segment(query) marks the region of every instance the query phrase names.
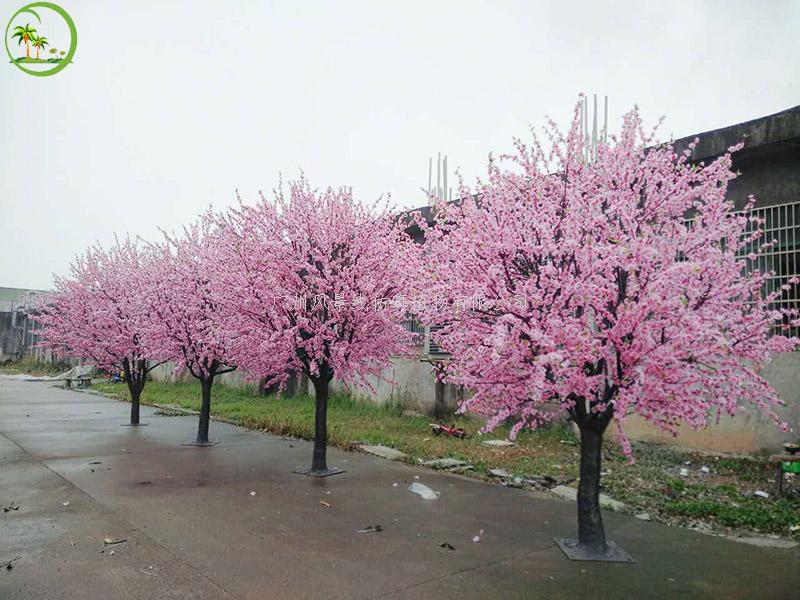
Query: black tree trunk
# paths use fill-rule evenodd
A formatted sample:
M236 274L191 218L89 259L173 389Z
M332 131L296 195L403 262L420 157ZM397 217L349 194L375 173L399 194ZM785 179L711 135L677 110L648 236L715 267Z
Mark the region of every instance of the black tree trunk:
M130 424L135 426L140 424L140 400L141 390L136 386L129 386L129 390L131 398Z
M207 444L209 441L209 426L210 418L211 392L214 376L211 375L200 378L202 394L202 399L199 418L197 437L195 442L198 444Z
M146 361L138 360L131 361L125 357L122 362L123 371L126 383L128 387L131 400L130 426L138 426L140 423L140 398L146 377Z
M329 378L325 376L320 376L312 379L315 390L315 431L314 446L311 473L323 473L327 472L326 452L327 448L327 408L329 392Z
M445 383L437 376L435 383L435 393L434 414L435 420L441 420L445 418Z
M581 545L595 552L605 553L607 549L606 540L599 502L601 463L601 448L604 428L599 431L597 427L580 426L581 436L580 477L577 499L578 517L578 540Z

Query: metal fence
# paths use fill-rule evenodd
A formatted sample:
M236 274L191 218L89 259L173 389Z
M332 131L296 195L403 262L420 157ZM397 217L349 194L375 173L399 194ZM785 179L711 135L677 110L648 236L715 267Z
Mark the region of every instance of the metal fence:
M444 351L438 343L433 340L432 334L435 336L444 326L430 326L428 336L428 345L427 354L430 356L434 356L443 357L448 356L448 353Z
M420 347L424 346L426 334L426 328L413 313L408 313L405 320L401 323L404 329L414 334L414 342L415 346Z
M766 295L779 290L794 277L800 277L800 202L784 204L753 209L752 214L763 220L762 230L763 234L759 240L740 251L742 257L754 251L759 257L755 260L747 260L745 269L752 272L756 270L767 273L771 273L762 292ZM787 290L783 290L772 306L776 308L796 310L800 310L800 285L794 284ZM800 336L800 327L787 327L786 318L783 322L775 323L772 333L790 336ZM746 234L752 233L758 227L758 223L750 222ZM763 247L774 241L774 246Z

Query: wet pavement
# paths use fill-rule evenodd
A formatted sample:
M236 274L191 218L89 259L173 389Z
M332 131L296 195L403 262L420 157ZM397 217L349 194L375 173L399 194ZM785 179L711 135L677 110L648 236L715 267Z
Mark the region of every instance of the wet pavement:
M215 447L182 446L195 433L196 417L155 416L152 408L142 407L143 428L126 427L129 405L99 396L54 388L54 384L0 379L0 505L18 504L19 510L0 511L0 565L13 560L13 569L0 568L0 599L114 599L439 598L796 598L800 589L800 552L751 546L613 513L605 513L607 534L635 558L635 565L568 562L552 540L575 535L575 504L355 453L329 450L329 463L348 472L321 481L291 473L310 462L311 445L214 421L210 437L221 440ZM416 480L440 492L438 501L424 501L406 490ZM371 524L383 527L379 533L355 533ZM104 539L128 541L106 546ZM446 542L456 550L439 547Z

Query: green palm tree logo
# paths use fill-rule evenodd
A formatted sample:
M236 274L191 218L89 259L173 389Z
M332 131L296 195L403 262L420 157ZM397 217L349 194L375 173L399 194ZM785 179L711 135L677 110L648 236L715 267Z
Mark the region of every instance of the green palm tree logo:
M77 47L77 33L75 24L69 14L57 5L50 2L34 2L24 6L15 12L9 21L5 31L5 47L11 63L24 72L36 76L47 76L52 75L62 70L71 63ZM48 18L43 28L49 29L49 33L57 38L60 30L63 34L65 25L69 32L70 38L69 50L58 51L54 48L50 47L51 58L42 58L41 53L46 51L47 46L52 46L42 30L43 26L40 11ZM9 40L16 41L16 47L25 44L25 55L15 57L9 46ZM18 15L31 14L38 24L35 28L29 21L23 26L20 22L14 23ZM46 70L32 69L25 65L47 64L53 67ZM32 57L30 52L31 46L35 49L36 56ZM59 26L59 21L64 21Z
M29 23L24 26L16 26L11 38L17 38L19 45L25 43L26 57L30 57L30 43L33 38L35 38L37 32L35 28L30 27Z
M44 50L45 46L49 45L47 38L43 36L38 36L33 40L33 45L36 49L36 56L37 60L40 60L40 50Z

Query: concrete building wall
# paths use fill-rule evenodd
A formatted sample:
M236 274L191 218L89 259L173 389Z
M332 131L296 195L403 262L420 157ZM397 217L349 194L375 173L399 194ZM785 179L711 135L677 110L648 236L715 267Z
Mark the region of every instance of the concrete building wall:
M343 391L364 401L380 404L399 404L408 409L432 415L435 409L436 389L436 380L432 372L432 365L419 359L397 358L391 360L391 367L385 370L380 377L368 377L368 385L347 385L340 381L334 379L333 386L335 390ZM443 402L445 410L452 411L457 407L462 393L460 387L446 384L443 391Z
M739 172L739 176L729 184L728 198L734 202L736 209L741 209L751 194L755 196L758 208L800 201L800 105L775 114L715 130L685 137L675 141L676 151L683 151L690 143L699 140L692 153L692 161L710 163L733 146L741 142L745 146L733 155L733 169Z
M782 443L800 438L800 351L776 356L765 370L764 376L778 392L785 405L774 407L781 420L788 424L790 430L784 431L767 415L752 405L743 405L735 417L723 416L718 424L712 421L706 429L694 430L684 426L677 438L650 425L640 417L631 417L625 425L626 434L632 439L654 441L703 450L738 453L769 452L777 450ZM364 401L381 404L396 402L409 409L432 415L435 401L435 381L428 363L399 358L393 360L391 368L384 372L384 377L391 378L397 383L393 386L376 378L369 379L374 391L365 386L349 387L340 382L334 382L335 389L345 391ZM454 410L467 392L463 392L456 386L446 385L445 402L448 409Z
M392 366L383 373L381 378L371 376L368 380L369 385L348 385L338 379L332 382L332 390L346 393L362 401L380 404L398 404L410 410L433 414L436 394L436 383L432 373L430 363L400 357L392 359ZM179 373L174 373L174 363L167 362L152 370L150 376L153 381L164 382L191 382L197 380L186 370ZM214 382L237 387L256 385L257 381L249 378L245 372L239 370L218 376ZM455 410L463 393L459 386L444 385L444 407L450 411ZM297 391L313 396L313 387L308 380L303 380L301 384L304 388Z
M745 205L750 194L755 195L757 208L792 203L800 201L800 139L793 142L786 142L750 150L744 150L734 156L733 168L740 172L740 176L730 183L728 195L738 210Z
M789 431L784 431L769 417L759 409L750 405L742 405L736 417L724 415L717 424L713 422L706 428L697 430L687 427L681 428L677 438L650 425L639 417L631 417L625 425L625 433L632 439L655 441L696 449L740 453L773 452L779 449L782 443L800 439L800 351L776 356L764 372L766 378L778 392L785 405L775 408L775 412L789 427Z

